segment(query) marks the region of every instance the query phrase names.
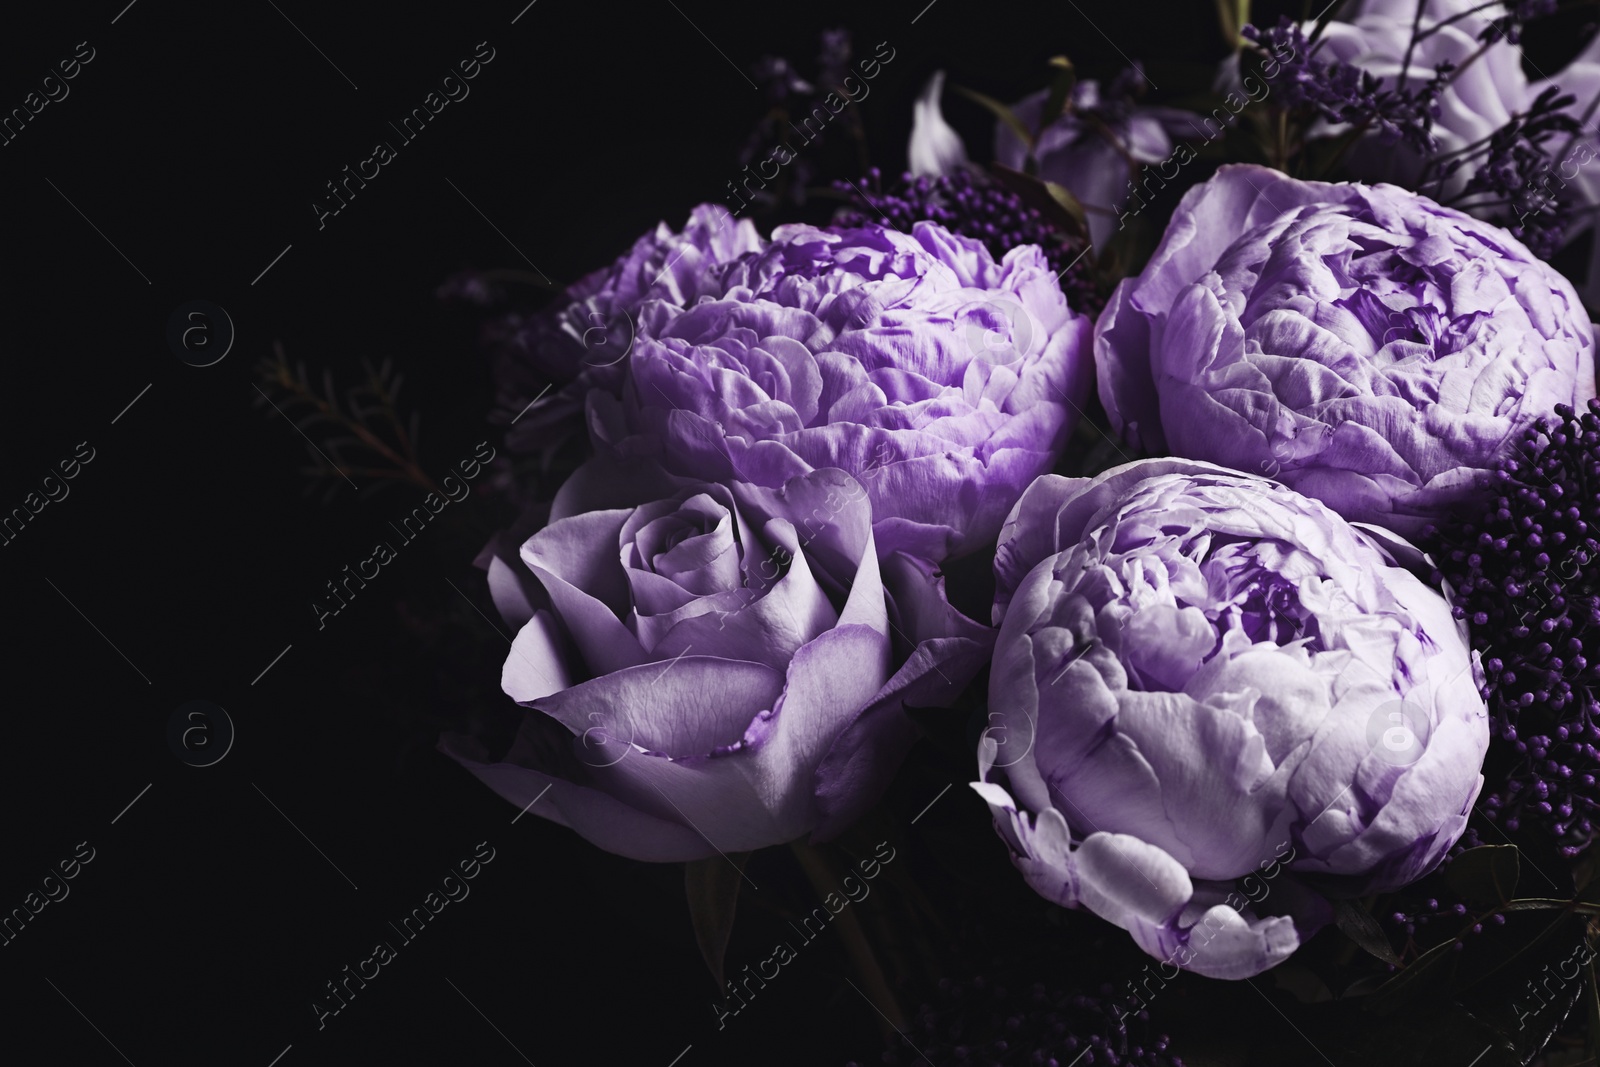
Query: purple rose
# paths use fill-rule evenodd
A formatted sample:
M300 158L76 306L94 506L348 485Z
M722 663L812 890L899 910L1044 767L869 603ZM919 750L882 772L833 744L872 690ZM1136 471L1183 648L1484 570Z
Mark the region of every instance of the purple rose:
M504 667L502 688L527 710L510 748L488 751L458 738L444 748L511 803L570 827L601 848L645 861L685 860L786 842L809 832L822 839L839 832L879 795L917 734L904 706L938 706L956 696L988 659L994 632L952 610L930 565L898 553L878 559L866 492L844 472L829 468L799 476L778 489L702 483L634 507L561 515L521 546L520 561L491 546L490 580L498 607L519 630Z
M1393 890L1431 871L1462 832L1479 789L1489 730L1476 660L1445 598L1399 566L1387 550L1320 504L1269 481L1186 460L1143 460L1088 479L1040 478L1008 520L996 561L1000 629L989 686L990 726L980 744L980 792L1030 886L1056 904L1085 907L1129 932L1144 951L1173 965L1218 978L1244 978L1279 963L1332 914L1324 894L1354 896Z
M750 220L735 221L725 207L705 203L693 209L682 232L676 234L663 222L638 239L622 258L577 280L547 308L532 316L512 319L500 325L494 369L501 417L511 423L506 442L515 453L531 453L547 447L568 432L581 430L584 399L590 388L617 390L633 340L640 306L648 299L681 309L713 289L714 269L742 254L758 250L763 243Z
M1301 182L1264 167L1233 165L1186 193L1145 271L1120 283L1097 326L1096 349L1100 395L1114 428L1151 453L1170 452L1276 478L1351 519L1378 523L1410 536L1482 482L1486 472L1521 431L1558 403L1578 404L1594 395L1593 333L1573 286L1504 231L1394 186Z
M621 400L591 393L591 431L612 456L578 472L562 491L570 511L602 506L629 478L657 477L647 460L679 476L776 486L811 470L837 466L862 481L872 504L878 551L907 550L935 562L993 541L1007 512L1033 477L1052 468L1089 390L1091 322L1070 309L1040 249L1018 246L997 263L981 243L919 221L908 234L878 226L828 230L802 225L779 227L768 249L742 257L721 272L722 292L683 311L657 301L644 306Z

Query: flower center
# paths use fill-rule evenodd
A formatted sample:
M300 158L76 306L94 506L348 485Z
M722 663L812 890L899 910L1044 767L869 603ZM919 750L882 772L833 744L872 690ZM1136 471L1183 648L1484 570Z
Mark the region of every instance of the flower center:
M1200 606L1218 627L1218 643L1207 659L1221 649L1225 633L1236 629L1254 643L1269 641L1281 647L1305 639L1310 652L1322 651L1322 643L1316 615L1303 606L1296 582L1266 567L1259 557L1260 545L1237 542L1214 548L1212 556L1200 566L1207 579L1212 600Z

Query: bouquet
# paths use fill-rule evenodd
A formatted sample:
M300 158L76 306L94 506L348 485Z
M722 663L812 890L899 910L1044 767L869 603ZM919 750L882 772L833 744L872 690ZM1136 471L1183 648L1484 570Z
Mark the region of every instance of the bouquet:
M791 167L793 116L826 109L833 139L861 133L854 102L894 52L826 34L814 78L778 58L757 68L772 108L741 151L780 172L750 171L721 202L659 208L669 221L543 303L515 301L482 275L448 287L495 306L484 322L506 452L492 467L504 520L478 556L483 595L514 635L499 675L504 703L443 733L439 748L507 802L632 862L681 865L713 1030L728 1029L813 939L833 940L842 975L885 1022L883 1048L841 1049L840 1061L949 1064L1594 1063L1600 1047L1593 919L1600 911L1594 844L1600 792L1600 403L1596 403L1593 239L1596 42L1553 77L1525 75L1518 44L1556 2L1351 0L1311 17L1249 22L1247 5L1219 4L1231 54L1200 83L1158 92L1138 64L1090 81L1062 54L1040 72L1038 92L1010 105L935 73L913 104L905 173L826 171L824 153ZM1289 1024L1270 1035L1230 1033L1230 1013L1261 1013L1263 999ZM943 116L992 120L992 144L970 143Z

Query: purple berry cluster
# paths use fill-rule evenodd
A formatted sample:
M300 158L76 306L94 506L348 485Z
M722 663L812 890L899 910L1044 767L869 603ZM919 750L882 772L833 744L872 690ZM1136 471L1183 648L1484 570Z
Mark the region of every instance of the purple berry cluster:
M1429 943L1445 938L1454 938L1462 935L1462 926L1469 910L1465 904L1458 902L1453 903L1435 898L1429 898L1407 908L1398 909L1384 917L1388 924L1398 933L1404 934L1408 940L1414 938ZM1504 925L1506 918L1504 914L1496 912L1482 921L1475 922L1465 931L1468 936L1481 934L1487 925ZM1427 938L1430 926L1437 933L1434 938ZM1464 942L1457 941L1457 950L1464 948Z
M1400 947L1400 955L1404 958L1421 952L1444 940L1462 938L1455 946L1458 951L1464 949L1466 939L1482 934L1486 928L1506 924L1506 915L1497 912L1467 925L1467 917L1473 913L1469 906L1452 896L1441 877L1451 862L1464 852L1484 844L1475 829L1469 827L1438 867L1427 879L1409 886L1388 898L1386 903L1392 910L1380 912L1377 917L1390 933L1392 942ZM1389 971L1398 969L1390 964Z
M938 1004L923 1004L907 1029L906 1040L896 1038L880 1061L892 1065L931 1064L976 1067L1011 1065L1034 1067L1183 1067L1182 1061L1168 1052L1169 1038L1149 1032L1148 1015L1132 998L1114 998L1111 985L1101 985L1099 995L1071 993L1036 982L1024 990L1012 989L979 975L964 983L942 978L938 987Z
M1555 421L1539 420L1499 464L1494 474L1497 497L1484 516L1449 530L1428 532L1439 579L1448 581L1456 594L1456 614L1468 620L1475 646L1483 652L1493 739L1484 806L1488 815L1510 831L1524 827L1545 829L1568 857L1578 854L1592 839L1600 803L1600 730L1594 686L1600 679L1600 538L1600 401L1591 400L1581 416L1569 406L1557 405Z
M1514 236L1523 241L1536 256L1548 259L1562 247L1575 207L1570 198L1554 194L1566 184L1557 177L1556 161L1581 128L1567 110L1575 100L1553 85L1542 92L1524 113L1519 113L1487 139L1485 143L1468 152L1456 153L1443 163L1430 162L1428 173L1437 172L1440 181L1469 165L1475 168L1459 199L1473 198L1480 208L1500 205L1503 213L1499 219Z
M860 182L836 181L833 188L848 197L853 206L840 210L835 225L855 226L880 222L905 232L917 221L932 220L949 231L981 241L997 261L1016 246L1032 244L1041 247L1073 310L1096 317L1106 301L1092 279L1084 240L1064 233L1014 193L973 172L961 171L934 177L915 177L907 173L890 189L883 189L881 170L873 167Z

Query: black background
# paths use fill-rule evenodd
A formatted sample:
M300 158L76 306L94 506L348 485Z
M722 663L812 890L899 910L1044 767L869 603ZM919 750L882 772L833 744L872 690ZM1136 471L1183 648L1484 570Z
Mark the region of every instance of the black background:
M271 1064L367 1063L643 1063L808 1063L876 1058L878 1019L840 979L849 969L834 947L810 951L775 988L720 1033L683 905L681 872L602 855L565 830L515 812L431 747L449 702L496 701L503 641L448 581L484 605L481 576L469 565L482 531L441 520L320 632L309 602L422 497L419 489L309 491L307 447L282 416L257 403L254 366L275 344L352 384L362 359L392 358L407 374L405 404L422 411L422 463L437 477L497 433L484 420L492 397L473 312L440 304L434 290L461 267L536 267L564 283L607 261L659 219L679 226L692 204L720 199L763 100L740 73L764 53L787 55L809 72L821 28L849 26L861 55L886 40L896 51L861 107L875 163L901 168L914 94L933 70L1008 101L1044 85L1046 57L1066 51L1090 74L1110 75L1130 57L1160 64L1222 55L1211 3L1065 2L1031 6L957 0L717 7L695 0L585 3L523 0L438 6L337 5L110 0L7 15L0 53L0 110L13 108L85 40L96 56L0 155L4 368L0 510L10 511L85 440L96 458L1 552L8 686L0 911L10 911L82 840L95 860L0 953L6 1045L31 1063ZM496 851L464 901L454 904L321 1031L309 1005L483 840ZM470 89L320 231L311 204L342 167L356 163L481 40L496 52ZM239 331L228 358L206 369L180 363L164 341L169 313L195 297L226 307ZM167 717L196 697L223 705L239 731L231 752L215 767L186 767L167 746ZM444 617L472 640L453 668L416 653ZM947 100L946 113L983 157L992 120L967 101ZM734 935L733 962L755 958L769 943ZM962 787L940 804L982 811Z

